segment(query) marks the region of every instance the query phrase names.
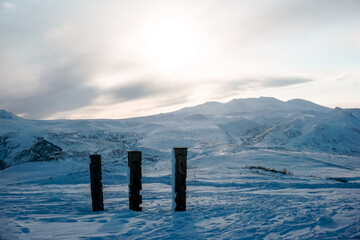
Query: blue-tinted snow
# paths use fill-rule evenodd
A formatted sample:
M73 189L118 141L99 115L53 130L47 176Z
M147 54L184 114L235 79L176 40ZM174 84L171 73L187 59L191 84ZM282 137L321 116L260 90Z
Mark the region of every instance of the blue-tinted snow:
M329 109L301 100L285 102L270 98L244 100L235 100L226 104L210 103L172 113L136 119L114 120L33 121L7 118L0 119L0 148L2 159L8 167L0 172L0 239L194 239L360 239L360 145L359 118L343 109ZM188 147L187 212L172 212L171 149L179 146ZM143 150L143 212L128 211L127 150ZM92 213L91 208L88 163L88 155L96 152L103 155L104 212ZM23 162L19 155L42 138L62 148L63 152L56 160L36 162ZM288 169L293 175L287 175L259 170L251 170L248 166L260 166L277 170ZM348 183L338 182L333 178L344 178Z

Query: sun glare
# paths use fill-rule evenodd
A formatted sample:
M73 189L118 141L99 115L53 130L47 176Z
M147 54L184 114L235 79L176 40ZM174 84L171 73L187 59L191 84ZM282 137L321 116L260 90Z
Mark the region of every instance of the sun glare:
M200 46L195 29L189 24L176 20L164 19L150 23L146 29L144 39L142 39L141 50L147 62L152 66L162 70L171 71L182 69L195 64L199 54L199 50Z

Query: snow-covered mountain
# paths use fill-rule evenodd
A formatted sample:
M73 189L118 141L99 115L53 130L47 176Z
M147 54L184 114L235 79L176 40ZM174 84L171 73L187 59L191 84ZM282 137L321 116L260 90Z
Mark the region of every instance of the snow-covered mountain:
M185 108L175 112L139 118L116 120L59 120L45 121L24 119L4 110L0 110L0 167L2 168L29 161L43 161L68 158L81 159L87 159L89 155L96 152L102 154L105 161L111 162L115 161L119 164L125 165L127 149L141 149L145 154L145 161L150 163L166 157L172 147L179 146L185 146L194 149L194 153L200 154L211 151L215 152L225 148L229 151L239 151L250 148L263 149L273 149L291 151L309 151L343 155L360 156L360 119L356 115L358 109L347 110L338 108L332 109L321 106L305 100L296 99L285 102L272 98L263 97L250 99L235 99L227 103L211 102L193 107Z
M236 99L227 103L210 102L174 112L139 118L116 120L62 120L44 121L23 119L4 110L0 111L0 204L0 239L205 239L359 239L360 225L360 122L359 109L326 108L307 101L298 99L285 102L272 98ZM188 147L186 212L172 212L171 174L171 151L172 147ZM143 151L142 182L143 212L133 212L128 209L127 150L139 150ZM102 154L102 174L104 190L104 212L92 212L89 173L89 155L94 153Z

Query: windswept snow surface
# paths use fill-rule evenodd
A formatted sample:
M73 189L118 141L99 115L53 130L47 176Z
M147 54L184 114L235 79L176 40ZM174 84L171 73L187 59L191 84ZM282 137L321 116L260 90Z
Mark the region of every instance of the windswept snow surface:
M284 102L271 98L254 99L237 99L225 104L212 102L171 113L141 118L118 120L67 120L45 121L26 120L4 111L0 111L0 167L6 168L0 171L0 239L233 239L360 239L360 121L356 110L330 109L300 99ZM187 212L172 212L171 151L173 147L188 147ZM128 211L127 150L141 150L143 154L143 212ZM89 154L102 154L105 212L92 212L89 179ZM251 166L290 171L288 175L249 167Z

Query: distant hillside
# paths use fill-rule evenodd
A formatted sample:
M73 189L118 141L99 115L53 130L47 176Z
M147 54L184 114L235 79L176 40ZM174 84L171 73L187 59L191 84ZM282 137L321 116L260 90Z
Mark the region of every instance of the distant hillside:
M4 110L0 110L0 169L27 161L50 161L63 159L86 160L89 154L96 152L101 153L105 161L111 162L116 160L118 165L125 166L127 149L141 149L145 154L145 163L150 163L164 159L173 146L185 146L191 148L194 156L210 152L215 153L222 151L240 151L251 148L259 148L274 149L286 151L307 151L360 156L360 124L359 109L330 109L305 100L297 99L284 102L274 98L235 99L227 103L211 102L169 113L139 118L119 120L58 120L48 121L26 120Z
M0 119L20 119L22 118L18 116L5 110L0 110Z

